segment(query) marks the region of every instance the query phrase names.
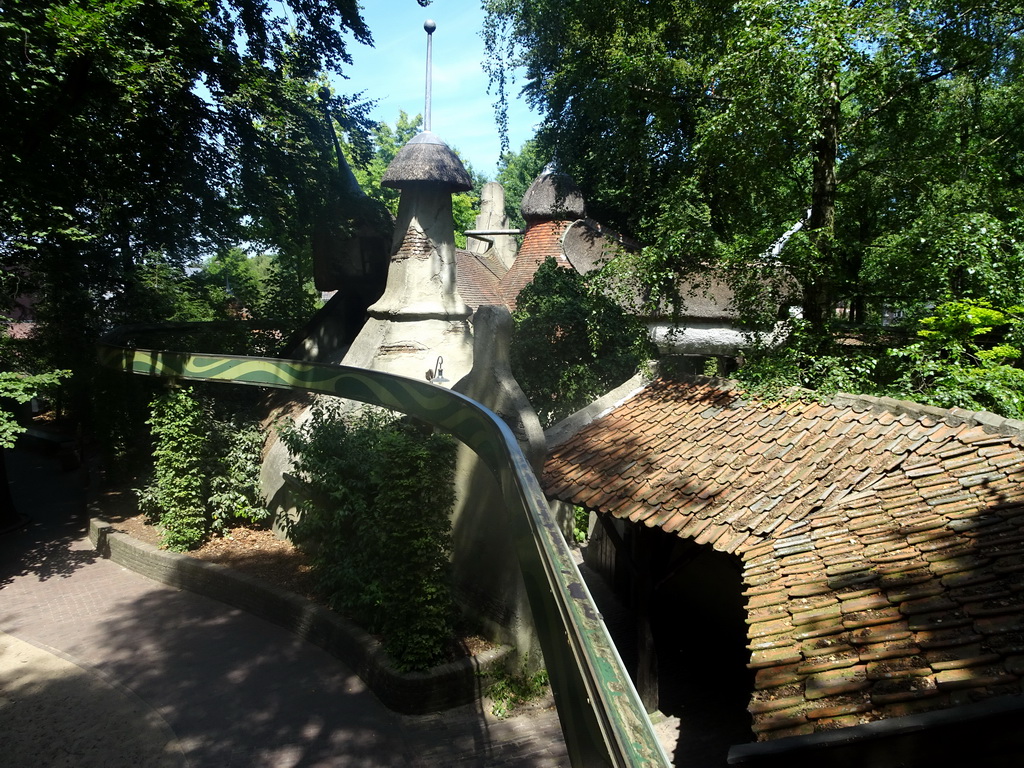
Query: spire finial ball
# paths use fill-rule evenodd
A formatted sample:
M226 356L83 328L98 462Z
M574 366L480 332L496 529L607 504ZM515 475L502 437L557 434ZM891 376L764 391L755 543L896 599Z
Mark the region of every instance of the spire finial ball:
M431 19L429 19L424 22L424 29L428 35L433 33L436 29L436 23Z

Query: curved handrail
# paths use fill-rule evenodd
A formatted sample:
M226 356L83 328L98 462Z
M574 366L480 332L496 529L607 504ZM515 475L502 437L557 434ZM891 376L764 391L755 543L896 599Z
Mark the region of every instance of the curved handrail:
M128 346L130 334L153 328L117 327L98 344L101 365L140 375L302 390L364 402L409 414L455 436L478 454L497 479L510 515L511 529L570 759L574 766L666 766L670 765L601 617L578 570L529 463L508 426L488 408L460 394L423 381L367 369L283 359L161 351Z

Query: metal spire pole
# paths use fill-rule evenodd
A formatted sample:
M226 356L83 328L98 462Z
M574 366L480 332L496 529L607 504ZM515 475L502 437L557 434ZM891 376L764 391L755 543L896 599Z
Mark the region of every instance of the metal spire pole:
M436 24L433 20L429 19L424 22L424 28L427 34L426 80L425 93L425 106L424 131L431 131L431 92L432 70L432 34L436 28Z

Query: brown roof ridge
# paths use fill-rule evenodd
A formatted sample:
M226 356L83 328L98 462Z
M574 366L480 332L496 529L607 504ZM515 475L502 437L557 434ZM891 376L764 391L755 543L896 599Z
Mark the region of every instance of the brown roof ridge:
M548 456L542 481L547 496L739 557L742 562L749 660L755 679L749 707L757 739L777 739L799 733L817 733L949 706L961 695L994 701L1018 692L1024 665L1024 441L1021 421L963 409L942 409L892 398L793 390L774 400L743 392L741 383L704 376L666 376L644 384L627 399L609 402Z
M777 405L789 399L803 401L812 400L835 407L848 407L858 410L883 410L898 416L905 415L918 420L929 418L944 422L951 426L969 425L992 429L1002 434L1024 436L1024 421L1003 416L987 411L974 411L958 407L944 408L892 397L838 392L832 395L823 395L813 390L800 387L792 387L786 390L782 398L773 399L761 398L743 389L742 383L734 379L712 377L696 374L674 374L666 377L653 362L651 375L647 386L653 386L662 381L712 387L724 392L733 392L746 403L767 406Z
M921 419L928 417L945 422L951 426L958 426L964 424L991 428L1003 434L1024 435L1024 421L1003 417L988 411L973 411L956 407L947 409L906 400L901 400L890 397L842 393L836 393L825 401L831 405L887 410L895 415L906 415L912 418ZM812 390L804 390L810 394Z

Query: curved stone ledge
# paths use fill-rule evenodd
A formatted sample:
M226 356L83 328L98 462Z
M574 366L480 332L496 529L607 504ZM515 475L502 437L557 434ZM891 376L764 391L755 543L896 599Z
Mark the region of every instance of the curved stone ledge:
M99 554L129 569L167 585L201 594L265 619L320 647L352 668L386 706L402 714L426 714L469 703L479 698L492 680L491 674L502 669L511 648L504 646L439 666L425 672L402 673L395 668L380 643L355 624L299 595L264 583L224 566L160 549L114 530L111 524L99 517L91 517L88 536Z

